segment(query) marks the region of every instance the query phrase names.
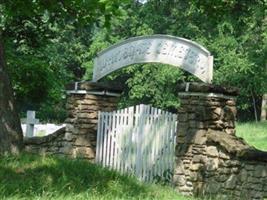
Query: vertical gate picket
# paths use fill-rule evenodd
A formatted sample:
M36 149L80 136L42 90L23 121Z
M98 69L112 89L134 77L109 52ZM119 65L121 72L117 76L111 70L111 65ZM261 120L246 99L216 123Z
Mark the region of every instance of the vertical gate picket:
M136 139L137 147L137 151L136 168L136 173L137 177L139 177L140 179L141 173L141 160L142 162L141 153L141 136L140 131L142 127L141 119L142 109L142 104L138 106L137 107L137 111L138 115L136 116L138 116L137 121L137 135Z
M110 153L110 140L111 130L112 132L111 127L111 123L112 121L111 114L110 112L106 114L108 114L107 132L107 136L106 134L107 138L107 155L108 153L106 165L109 166L111 165L109 165L110 163L110 156L111 158Z
M127 121L128 115L127 117L128 110L126 109L128 108L124 109L124 124L125 140L125 172L129 173L129 135L126 134L128 134L127 129Z
M168 155L169 153L168 160L168 164L169 166L173 166L172 160L171 155L170 157L173 148L172 148L173 132L173 123L174 125L173 120L173 115L171 114L169 114L169 122L170 120L169 125L169 130L170 128L169 132L168 141L169 141L168 150Z
M99 148L100 146L99 155L99 163L103 164L104 156L103 158L104 150L104 113L100 112L100 128L99 132L100 138L99 146L100 144Z
M146 109L145 116L146 117L145 124L145 128L143 133L145 136L144 135L145 145L145 160L143 161L144 165L143 166L144 176L144 180L148 181L149 172L148 174L149 165L149 161L150 149L151 147L149 143L151 138L150 137L150 115L151 117L150 110L150 106L146 105Z
M113 152L112 151L113 156L112 165L114 170L116 170L116 166L117 150L116 146L117 138L117 128L116 126L117 122L116 124L117 118L117 112L115 111L113 111L113 121L114 119L113 126L113 148L112 146Z
M101 113L99 110L98 115L98 121L99 119L98 124L97 132L98 130L97 134L97 138L96 153L96 162L98 163L101 161L100 158L101 153L100 155L101 145L102 147L101 142L101 138L100 140L101 136L101 121L102 123L101 117Z
M167 168L168 170L169 162L169 147L168 149L169 143L169 134L171 130L170 121L169 119L170 117L169 113L166 113L166 126L165 124L166 129L166 133L164 137L165 138L164 151L165 149L164 160L164 172L165 172Z
M127 137L127 145L128 143L127 148L127 170L130 174L132 170L131 165L132 165L131 160L132 153L131 152L131 148L132 144L131 139L131 133L129 127L130 129L130 109L128 108L125 110L127 111L126 114L126 132L128 136Z
M124 123L125 119L124 114L124 110L122 110L122 116L121 123L121 127L122 141L121 140L122 144L122 160L121 165L122 163L122 172L125 172L125 163L126 161L125 160L126 156L125 145L126 147L125 142L125 136L126 134L124 130L125 130Z
M174 121L175 119L174 123L173 127L174 125L173 132L173 140L172 147L174 150L175 153L176 139L177 135L176 135L178 128L178 122L177 115L173 115L174 117ZM173 161L175 161L175 159L173 156Z
M122 115L121 117L122 110L119 110L118 113L118 119L117 123L118 123L117 125L118 129L117 131L118 135L118 139L117 143L118 153L117 168L118 171L121 171L121 167L122 151L122 136L121 129L122 131L121 127Z
M122 143L123 147L123 163L122 161L123 167L123 171L124 173L127 172L127 155L128 157L127 150L127 134L126 136L127 132L125 131L126 129L126 111L127 110L123 109L122 114L122 133L123 139L122 141L123 145Z
M141 146L142 144L141 152L142 156L141 169L141 178L142 176L141 180L145 180L146 173L145 173L146 157L146 137L144 137L144 135L147 131L147 106L143 105L142 122L142 130L141 128L142 139Z
M162 149L162 141L164 141L163 136L163 125L165 124L165 120L164 115L165 115L165 111L161 111L161 119L160 134L159 150L159 154L158 156L160 169L159 171L159 175L161 178L163 173L163 169L162 154L164 149Z
M134 153L133 154L134 150L134 146L135 146L133 143L133 127L134 115L133 111L134 113L134 107L130 107L129 110L128 117L129 115L128 120L128 127L129 137L130 145L129 143L130 149L130 165L131 173L134 173L134 155L133 157Z
M111 119L112 123L111 121L112 126L111 124L110 140L110 166L114 169L115 169L113 163L115 158L114 151L115 153L114 149L115 135L115 114L116 114L114 110L112 113L111 111L111 117L112 121Z
M152 143L151 148L150 165L150 177L149 181L153 181L152 180L154 176L154 165L153 161L155 160L155 144L154 140L152 140L154 137L155 139L156 126L153 126L151 128L151 141ZM152 116L152 120L151 124L154 125L154 124L156 121L157 116L156 115L156 109L152 107L152 113L151 111Z
M103 151L103 166L106 166L107 152L106 153L107 147L106 149L107 145L107 124L108 118L107 113L104 112L103 115L103 123L104 121L103 126L103 130L104 128L103 133L104 140Z
M157 153L158 144L157 146L158 140L158 133L157 135L159 128L159 115L157 107L155 110L156 114L156 119L155 130L154 134L155 134L154 138L155 136L154 145L155 157L153 161L154 165L154 177L157 176L157 159L158 151Z

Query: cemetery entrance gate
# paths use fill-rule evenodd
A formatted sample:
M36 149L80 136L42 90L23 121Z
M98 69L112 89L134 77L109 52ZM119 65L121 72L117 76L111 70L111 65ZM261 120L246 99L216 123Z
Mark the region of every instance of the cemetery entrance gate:
M131 174L137 176L140 180L147 181L151 181L156 178L171 178L174 169L175 147L176 141L177 115L146 105L141 104L141 105L130 107L112 112L99 112L98 120L97 146L96 153L96 162L106 167L109 167L123 173Z

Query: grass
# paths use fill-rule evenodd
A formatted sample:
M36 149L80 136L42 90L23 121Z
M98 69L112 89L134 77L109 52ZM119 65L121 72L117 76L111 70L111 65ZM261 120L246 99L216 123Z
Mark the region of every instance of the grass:
M22 154L18 156L0 156L0 199L8 199L12 200L21 199L25 200L38 199L47 199L82 200L86 199L91 200L133 199L148 200L148 199L181 200L197 200L192 197L185 197L175 192L173 188L169 186L164 186L157 184L144 184L132 177L122 176L117 173L82 160L72 160L50 156L43 156L27 154ZM242 137L250 144L262 150L267 150L267 122L259 123L238 123L236 128L238 136Z
M19 199L23 199L27 200L34 199L57 199L72 200L76 199L101 200L124 199L153 199L194 200L194 198L186 197L178 194L169 186L165 186L153 184L145 184L140 182L134 178L120 175L116 172L105 169L101 167L82 160L71 160L50 156L42 156L27 154L23 154L18 156L4 156L0 157L0 199L10 199L14 200Z
M267 151L267 121L263 122L259 122L255 123L255 122L242 123L238 123L236 127L236 135L243 138L251 145L261 150Z

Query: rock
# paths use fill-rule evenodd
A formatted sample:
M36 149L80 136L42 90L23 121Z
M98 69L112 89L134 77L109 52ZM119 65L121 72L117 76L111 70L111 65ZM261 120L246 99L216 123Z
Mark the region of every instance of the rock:
M194 113L192 114L188 114L188 119L191 120L195 120L196 119L196 115Z
M235 189L237 181L237 179L235 175L230 175L230 176L227 181L226 181L224 185L226 189L233 189L231 190Z
M173 182L177 185L178 185L182 186L186 184L186 179L184 175L174 175L173 178Z
M180 162L179 161L176 165L175 169L174 170L174 174L177 175L183 175L185 172L184 168Z
M226 159L230 159L230 156L222 151L219 151L219 158Z
M204 130L197 130L195 133L195 134L194 138L192 142L195 144L199 144L201 145L206 143L207 139L206 135L206 131Z
M73 138L73 134L69 132L66 132L65 135L64 139L67 141L71 141Z
M75 141L74 144L76 146L90 147L92 146L90 138L90 136L86 135L79 135Z
M254 176L259 178L262 177L267 177L267 166L260 165L256 165L254 173Z
M250 183L253 183L250 185L255 184L259 183L259 179L255 177L250 177L252 176L248 177L247 181Z
M243 168L240 172L239 177L241 182L246 182L247 180L248 174L246 170L244 169Z
M226 105L231 106L235 106L236 104L235 100L231 99L230 99L226 101Z
M205 156L201 155L194 155L192 159L192 162L195 163L205 163L206 161L207 160Z
M66 143L62 148L59 148L58 152L66 155L71 155L72 153L72 149L73 151L72 145L70 143Z
M78 113L77 117L78 116L80 118L92 119L96 119L98 116L99 115L95 112L91 113Z
M219 155L217 148L214 146L208 146L206 150L206 154L209 156L214 157L218 157Z
M85 147L76 147L73 152L73 156L76 158L86 158L90 159L95 158L95 154L92 148L88 147L89 148Z
M191 163L190 170L195 171L199 170L202 166L200 163L195 163L197 164L192 164Z
M209 158L206 163L206 167L207 171L213 171L218 169L219 165L219 159L217 158Z
M181 122L186 122L188 120L188 116L186 112L185 114L179 114L178 117L178 121Z

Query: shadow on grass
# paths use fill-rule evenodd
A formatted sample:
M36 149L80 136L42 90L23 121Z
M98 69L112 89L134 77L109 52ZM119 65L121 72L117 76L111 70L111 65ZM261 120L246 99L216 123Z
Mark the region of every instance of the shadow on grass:
M145 187L135 179L117 174L116 172L107 170L86 161L78 160L71 160L55 157L44 157L36 155L23 154L19 156L4 156L0 157L0 196L10 198L14 195L25 198L32 198L43 195L45 193L53 193L56 195L78 194L84 192L100 195L112 195L119 197L141 198L147 192Z

